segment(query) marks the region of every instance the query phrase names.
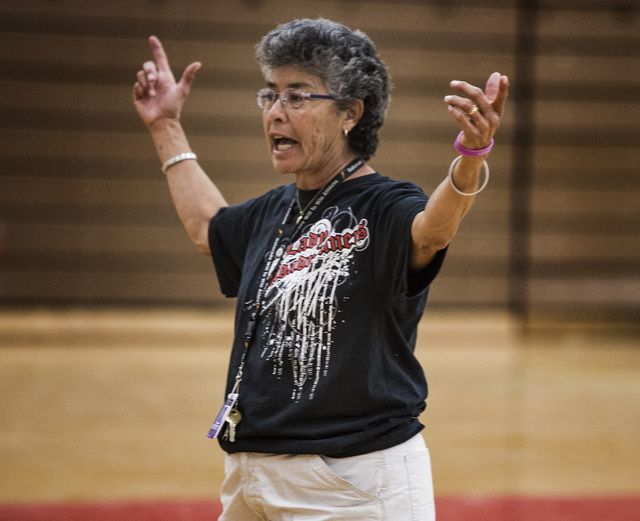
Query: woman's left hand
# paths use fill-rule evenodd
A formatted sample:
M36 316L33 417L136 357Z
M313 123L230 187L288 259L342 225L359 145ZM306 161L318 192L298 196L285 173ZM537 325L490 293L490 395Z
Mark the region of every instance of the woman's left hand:
M462 95L451 95L445 97L449 112L458 123L464 134L461 139L461 143L465 148L478 150L489 146L491 140L500 124L508 95L509 83L508 77L495 72L488 79L484 93L481 88L462 81L452 81L450 86Z

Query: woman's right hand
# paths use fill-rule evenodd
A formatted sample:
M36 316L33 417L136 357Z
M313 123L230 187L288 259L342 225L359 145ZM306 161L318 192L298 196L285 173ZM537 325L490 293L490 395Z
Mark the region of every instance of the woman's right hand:
M150 128L157 122L163 119L179 120L182 107L189 92L197 71L201 66L200 62L195 62L186 67L179 82L176 81L170 68L168 60L160 40L154 36L150 36L149 41L155 61L148 61L144 63L142 68L137 74L137 81L133 88L133 100L138 113L144 123Z

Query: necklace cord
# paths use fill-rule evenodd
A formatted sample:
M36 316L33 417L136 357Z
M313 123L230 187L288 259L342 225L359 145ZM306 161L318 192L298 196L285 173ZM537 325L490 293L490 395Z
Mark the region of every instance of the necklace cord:
M300 198L300 194L301 190L297 188L296 195L296 200L299 212L300 218L304 215L304 214L309 208L320 194L322 190L317 190L315 194L313 196L305 206L303 209L302 206Z

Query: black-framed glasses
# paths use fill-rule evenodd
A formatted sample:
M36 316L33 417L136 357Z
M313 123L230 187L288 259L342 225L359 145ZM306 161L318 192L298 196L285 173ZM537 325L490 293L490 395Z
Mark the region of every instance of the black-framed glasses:
M295 88L288 88L281 91L277 92L269 88L264 88L257 92L256 98L258 106L262 109L270 109L279 97L284 108L299 109L307 99L334 99L334 97L330 95L310 94Z

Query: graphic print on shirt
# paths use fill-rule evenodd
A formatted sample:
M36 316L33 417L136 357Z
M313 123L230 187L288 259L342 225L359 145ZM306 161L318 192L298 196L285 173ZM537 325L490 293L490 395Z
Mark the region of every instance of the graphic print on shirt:
M320 219L311 225L295 241L279 251L275 262L279 266L265 294L263 312L267 328L264 332L264 349L260 357L273 365L272 373L277 379L292 380L292 400L298 401L304 396L313 399L316 388L322 376L326 375L331 360L332 336L340 306L337 296L337 287L347 283L354 270L354 256L369 247L370 237L366 219L358 220L351 210L339 211L336 206L325 211Z

